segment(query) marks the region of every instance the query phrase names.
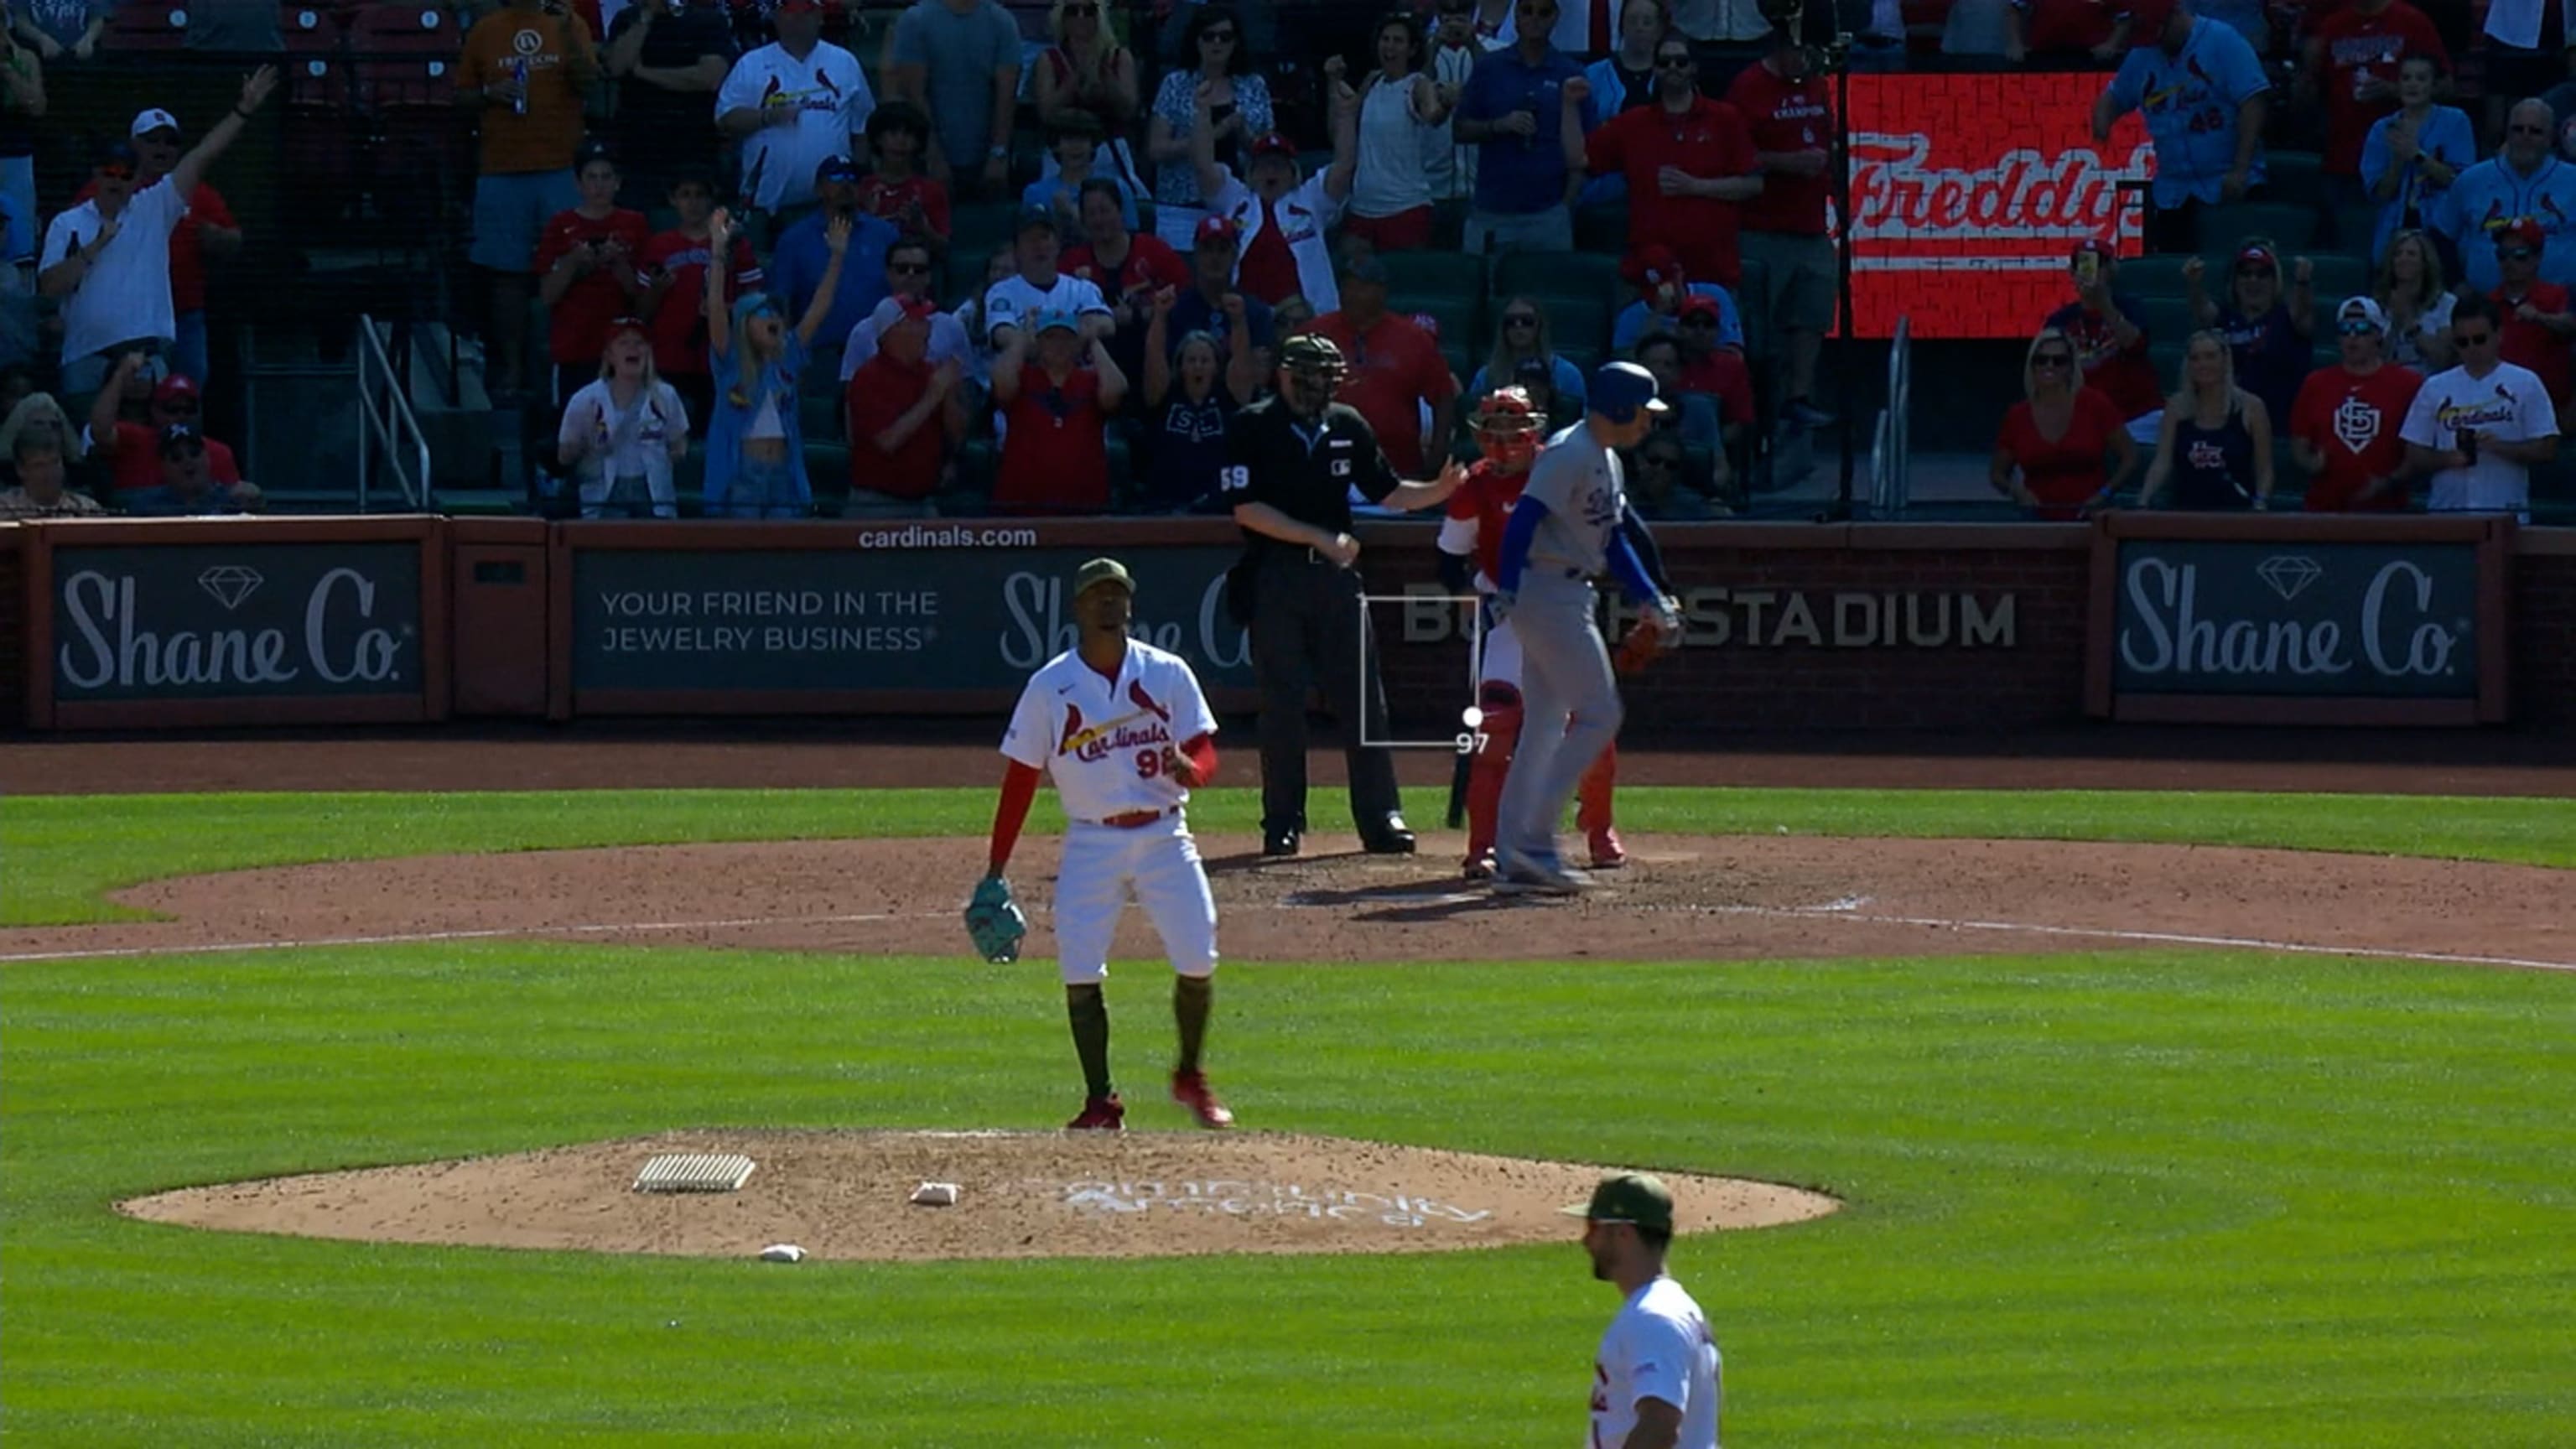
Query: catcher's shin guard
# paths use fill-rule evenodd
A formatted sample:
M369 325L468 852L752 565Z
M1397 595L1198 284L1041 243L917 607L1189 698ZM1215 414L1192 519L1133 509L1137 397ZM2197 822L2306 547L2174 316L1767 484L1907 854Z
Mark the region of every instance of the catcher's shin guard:
M1497 834L1500 802L1522 724L1521 698L1516 687L1490 682L1480 690L1481 728L1486 738L1472 761L1466 804L1468 838L1467 859L1471 864L1491 855Z

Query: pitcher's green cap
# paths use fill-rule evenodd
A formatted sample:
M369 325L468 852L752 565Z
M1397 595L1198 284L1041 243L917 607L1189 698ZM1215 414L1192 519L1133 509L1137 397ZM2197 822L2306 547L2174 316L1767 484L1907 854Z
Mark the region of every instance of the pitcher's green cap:
M1115 583L1133 595L1136 586L1129 571L1121 562L1111 558L1103 557L1091 560L1080 566L1075 579L1075 596L1079 597L1096 585L1104 583Z
M1598 1222L1624 1223L1669 1232L1673 1229L1673 1200L1669 1189L1657 1178L1648 1174L1625 1173L1603 1178L1587 1203L1560 1209L1562 1214Z

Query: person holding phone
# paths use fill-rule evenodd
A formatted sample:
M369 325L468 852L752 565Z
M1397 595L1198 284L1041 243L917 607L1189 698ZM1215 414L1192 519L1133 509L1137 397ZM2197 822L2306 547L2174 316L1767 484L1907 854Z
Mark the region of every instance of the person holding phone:
M2500 357L2501 322L2496 305L2483 295L2463 296L2453 309L2451 340L2460 364L2428 379L2411 404L2402 433L2412 471L2431 474L2428 508L2433 512L2513 512L2528 519L2529 467L2555 460L2559 439L2555 408L2537 375Z
M539 277L538 300L549 309L548 349L555 376L549 400L558 410L567 399L597 378L613 320L634 311L648 284L636 265L652 238L645 215L616 205L621 176L616 160L605 144L587 143L575 157L578 204L551 217L535 244L532 268Z

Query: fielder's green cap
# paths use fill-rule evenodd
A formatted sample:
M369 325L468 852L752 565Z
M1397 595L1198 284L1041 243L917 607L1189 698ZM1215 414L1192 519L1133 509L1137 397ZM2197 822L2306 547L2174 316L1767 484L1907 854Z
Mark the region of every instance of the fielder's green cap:
M1120 562L1111 558L1103 557L1091 560L1081 565L1075 577L1075 597L1079 596L1099 584L1114 583L1133 595L1135 588L1134 580L1128 569Z
M1625 1173L1603 1178L1587 1203L1560 1209L1564 1215L1600 1222L1624 1223L1669 1232L1673 1229L1673 1198L1668 1188L1652 1174Z

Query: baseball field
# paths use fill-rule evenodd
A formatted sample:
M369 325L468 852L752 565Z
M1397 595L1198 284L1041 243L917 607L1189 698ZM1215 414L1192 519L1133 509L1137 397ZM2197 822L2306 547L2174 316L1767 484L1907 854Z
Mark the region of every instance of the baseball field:
M993 762L983 742L901 788L476 789L397 750L343 772L280 756L287 792L12 794L0 810L0 1419L27 1445L827 1444L1082 1445L1572 1444L1581 1438L1593 1345L1616 1305L1572 1240L1475 1247L1316 1235L1227 1247L1221 1224L1050 1255L1046 1239L778 1264L680 1241L615 1253L402 1240L393 1223L241 1232L138 1219L135 1200L181 1188L682 1138L762 1157L778 1134L1048 1133L1080 1104L1044 923L1052 840L1025 842L1014 871L1038 928L1019 964L974 960L955 917L980 862ZM1584 901L1495 908L1454 888L1454 835L1392 865L1318 844L1285 869L1245 860L1258 806L1242 751L1191 809L1213 861L1225 948L1209 1067L1253 1142L1324 1140L1776 1184L1830 1197L1822 1216L1681 1237L1672 1266L1708 1311L1725 1356L1729 1446L2567 1446L2576 1434L2576 808L2558 795L1740 787L1722 755L1622 792L1635 868ZM1157 1091L1170 1047L1168 973L1142 931L1124 936L1108 989L1133 1153L1215 1151ZM16 788L179 789L156 763L0 749ZM858 1246L943 1210L855 1192L832 1199L828 1230ZM520 785L545 771L497 762L474 781ZM191 788L261 772L238 758ZM692 777L621 766L630 786Z

